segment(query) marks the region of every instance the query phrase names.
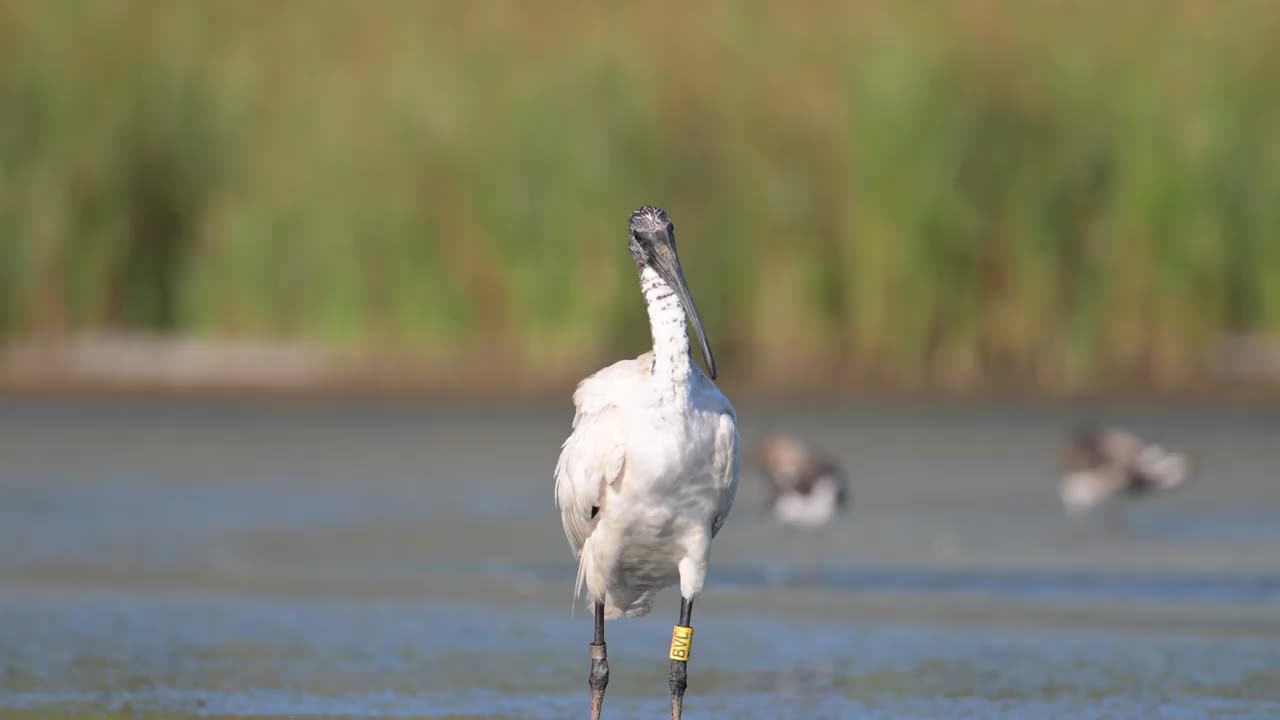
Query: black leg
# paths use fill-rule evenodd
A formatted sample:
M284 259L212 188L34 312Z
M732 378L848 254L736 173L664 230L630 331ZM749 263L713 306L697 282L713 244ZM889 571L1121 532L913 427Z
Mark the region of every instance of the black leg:
M673 720L681 720L683 696L687 687L687 662L690 654L692 641L691 614L693 602L682 597L679 624L674 628L670 656L669 686L671 691L671 712Z
M594 640L589 647L592 661L589 682L592 696L591 703L591 720L600 720L604 695L609 679L606 645L604 639L604 605L598 601L595 605L595 633Z

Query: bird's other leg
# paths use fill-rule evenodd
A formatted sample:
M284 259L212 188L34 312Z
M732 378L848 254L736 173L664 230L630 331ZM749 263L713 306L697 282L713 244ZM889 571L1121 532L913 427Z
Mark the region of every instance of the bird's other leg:
M826 565L826 547L828 543L828 535L830 527L830 523L828 522L819 527L814 534L815 538L815 549L813 554L812 567L812 577L808 580L814 584L820 584L823 573L827 570Z
M604 639L604 604L598 601L595 605L595 630L594 641L590 644L591 666L589 678L589 683L591 690L591 720L600 720L604 695L609 679L609 671L606 646Z
M683 696L687 687L687 663L690 655L692 640L691 615L693 600L682 597L679 623L674 627L670 655L669 685L671 693L671 713L673 720L681 720Z

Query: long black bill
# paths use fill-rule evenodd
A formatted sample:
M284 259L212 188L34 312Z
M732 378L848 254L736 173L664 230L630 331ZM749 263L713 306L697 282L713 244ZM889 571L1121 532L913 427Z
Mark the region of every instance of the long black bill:
M715 380L717 373L714 358L708 342L696 307L684 277L680 263L673 249L665 249L655 253L652 265L654 269L663 280L674 289L691 320L698 336L710 378Z

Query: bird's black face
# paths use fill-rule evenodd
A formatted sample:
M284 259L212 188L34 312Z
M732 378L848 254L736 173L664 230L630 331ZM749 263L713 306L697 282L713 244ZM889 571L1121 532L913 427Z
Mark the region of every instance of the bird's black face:
M639 270L646 266L653 267L659 254L675 254L674 227L665 211L655 207L645 206L635 211L631 217L629 227L630 232L629 249Z
M697 333L710 377L716 379L716 365L695 305L685 280L676 251L674 227L665 211L651 206L643 206L631 215L629 247L638 269L649 268L658 274L677 294Z

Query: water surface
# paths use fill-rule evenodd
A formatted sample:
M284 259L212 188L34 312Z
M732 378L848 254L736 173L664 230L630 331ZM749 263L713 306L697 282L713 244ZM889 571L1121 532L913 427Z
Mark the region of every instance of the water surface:
M578 717L585 711L589 620L568 613L574 571L552 502L550 470L568 426L568 408L438 407L352 401L4 397L0 410L0 713L23 717L114 713L124 716ZM1112 409L1103 415L1192 451L1203 472L1183 491L1075 521L1063 517L1054 494L1053 462L1064 428L1082 415L1078 409L908 406L805 409L742 406L745 439L771 429L789 429L837 452L852 470L853 513L819 536L786 534L759 512L760 493L747 475L738 506L716 544L707 591L696 609L687 716L751 718L1280 717L1280 433L1280 415L1245 411ZM667 712L666 647L679 599L668 591L649 618L610 624L609 718L651 718Z

